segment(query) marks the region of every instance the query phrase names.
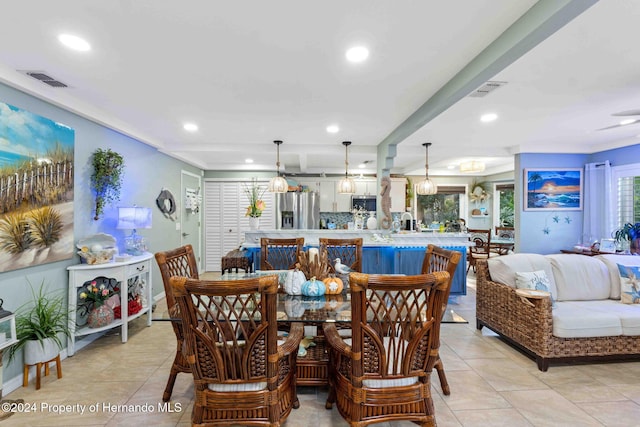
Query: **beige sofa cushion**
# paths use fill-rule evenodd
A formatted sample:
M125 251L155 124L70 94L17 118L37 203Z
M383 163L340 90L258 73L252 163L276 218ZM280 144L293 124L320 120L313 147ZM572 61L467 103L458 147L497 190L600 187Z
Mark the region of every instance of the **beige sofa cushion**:
M622 329L620 334L628 336L640 336L640 307L637 305L632 305L624 304L617 300L609 299L608 300L590 301L573 301L568 303L585 309L592 313L605 313L609 315L615 315L619 319Z
M550 262L544 255L529 253L519 253L493 258L487 261L491 278L493 281L507 285L516 289L516 273L532 272L541 270L545 271L547 277L550 283L550 291L554 299L557 295L557 290L552 267Z
M615 336L621 335L623 330L620 317L615 311L608 311L602 304L610 301L621 306L625 305L613 300L602 300L598 301L581 301L577 302L573 301L557 302L552 314L553 320L553 335L560 338L579 338L592 337ZM602 309L595 309L598 305L602 306Z
M621 299L621 285L620 276L617 264L628 266L640 266L640 256L609 254L606 255L598 255L594 257L602 261L607 266L611 283L611 291L610 298L615 299Z
M557 301L601 300L609 298L611 291L611 282L609 272L605 264L600 260L588 256L573 254L555 254L551 255L545 255L552 265L553 273L557 289Z

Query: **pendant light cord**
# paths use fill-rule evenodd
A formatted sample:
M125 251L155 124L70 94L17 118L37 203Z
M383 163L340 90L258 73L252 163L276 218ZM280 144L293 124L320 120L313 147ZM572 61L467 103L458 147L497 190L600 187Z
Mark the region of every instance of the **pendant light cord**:
M345 147L345 179L349 178L348 177L348 146L352 144L351 143L350 141L343 141L342 143Z
M432 143L429 142L421 144L426 147L425 162L425 179L428 180L428 171L429 167L428 156L428 147L432 145Z

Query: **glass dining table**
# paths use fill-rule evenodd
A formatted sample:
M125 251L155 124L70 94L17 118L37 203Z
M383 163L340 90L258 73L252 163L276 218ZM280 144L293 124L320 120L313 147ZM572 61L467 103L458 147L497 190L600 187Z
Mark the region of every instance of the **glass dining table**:
M325 342L322 325L331 322L348 324L351 320L351 308L350 295L347 290L339 294L316 297L278 293L277 323L301 322L305 323L305 334L312 337L304 352L300 352L297 359L297 384L303 386L316 386L328 384L328 366L329 360L328 347ZM200 275L200 280L236 280L270 274L266 272L254 273L209 273L205 272ZM173 318L166 312L154 312L153 321L170 321L181 320Z

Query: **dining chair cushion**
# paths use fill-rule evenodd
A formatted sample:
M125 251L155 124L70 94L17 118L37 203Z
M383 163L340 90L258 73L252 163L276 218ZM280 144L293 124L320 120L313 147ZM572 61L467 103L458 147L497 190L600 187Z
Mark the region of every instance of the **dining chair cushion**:
M382 379L363 379L363 385L370 388L386 388L407 386L412 385L417 383L418 377L414 376L412 377ZM384 348L388 348L390 344L390 337L383 337L383 344ZM394 365L393 352L391 352L391 357L388 361L387 366L390 367ZM346 338L342 340L349 346L352 344L352 338ZM351 332L350 328L347 332Z
M217 392L237 392L258 391L263 390L267 388L267 382L255 382L251 383L225 384L207 384L208 389Z

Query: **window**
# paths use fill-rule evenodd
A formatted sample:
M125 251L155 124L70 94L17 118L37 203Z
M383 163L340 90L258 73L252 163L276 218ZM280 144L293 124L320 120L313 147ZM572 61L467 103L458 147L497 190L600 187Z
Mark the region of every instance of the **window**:
M497 203L496 210L499 214L496 225L506 227L514 227L514 183L509 184L496 184L495 199Z
M443 224L456 223L461 216L460 213L465 211L463 204L466 199L464 196L467 189L463 186L444 186L438 185L438 194L432 195L417 195L417 220L426 225L430 224L434 222Z
M633 223L640 222L640 176L628 176L618 178L618 224L621 225L625 223Z

